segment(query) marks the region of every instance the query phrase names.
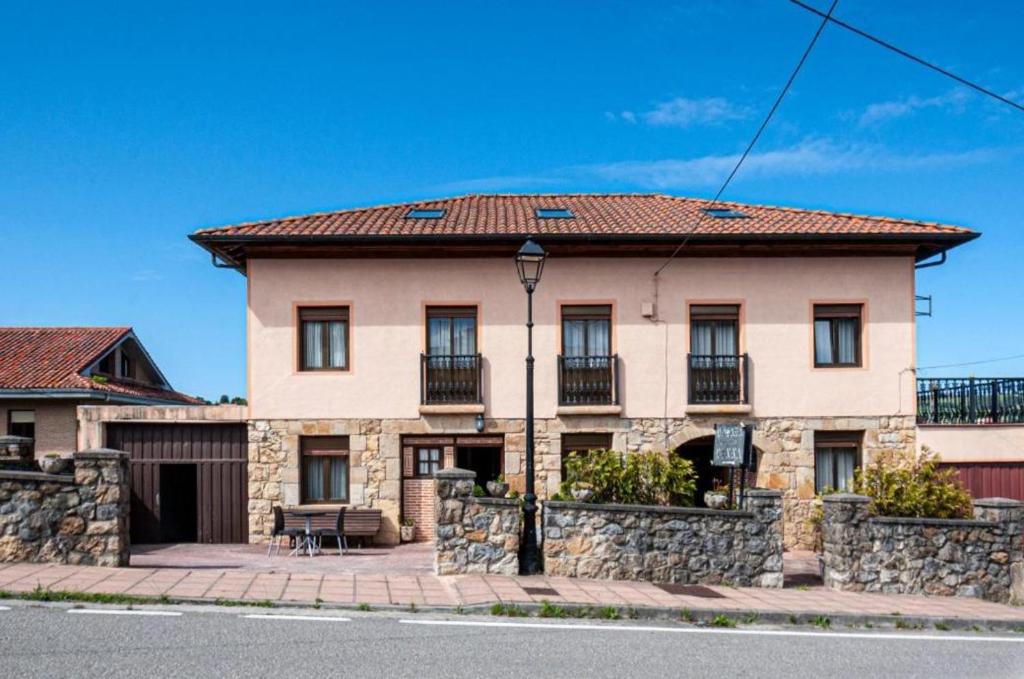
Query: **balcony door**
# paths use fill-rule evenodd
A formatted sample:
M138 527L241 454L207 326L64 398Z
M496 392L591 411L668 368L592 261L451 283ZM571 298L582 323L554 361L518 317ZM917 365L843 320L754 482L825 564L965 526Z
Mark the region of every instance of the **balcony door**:
M561 308L562 324L562 352L559 358L559 405L600 405L616 403L617 397L615 386L615 358L611 353L611 305L566 305Z
M739 307L735 305L692 305L690 311L689 402L694 404L707 403L737 403L741 401L742 385L741 357L739 353Z
M427 321L426 354L423 360L424 365L422 402L443 404L470 403L480 403L480 360L477 350L477 311L475 307L427 307Z

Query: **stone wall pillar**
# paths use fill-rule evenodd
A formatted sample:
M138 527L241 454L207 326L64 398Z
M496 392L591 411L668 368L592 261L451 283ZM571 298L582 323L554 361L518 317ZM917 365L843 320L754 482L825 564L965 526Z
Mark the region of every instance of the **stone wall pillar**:
M1006 498L987 498L974 500L974 515L976 519L994 522L1000 524L1005 539L1009 545L1006 555L1010 575L1009 600L1011 604L1024 604L1024 503ZM990 558L997 558L994 553Z
M80 502L77 514L86 522L85 535L79 538L76 548L69 558L71 563L87 563L99 566L128 566L130 553L129 528L130 496L128 453L115 450L98 448L74 453L75 483L78 487Z
M450 575L468 573L491 573L507 575L518 574L518 554L520 538L520 505L518 500L491 498L476 498L472 496L475 479L474 472L457 468L449 468L435 472L435 541L434 570L437 575Z
M783 494L780 490L752 489L745 492L745 510L754 514L756 520L761 526L767 556L762 563L762 571L755 579L755 586L782 588L784 576L783 569L784 532L783 511Z
M860 561L863 555L870 552L870 546L865 544L867 537L867 523L870 517L869 510L870 498L860 495L845 493L839 493L823 496L823 518L822 527L824 551L823 555L825 567L824 583L827 588L846 589L853 585L860 567Z

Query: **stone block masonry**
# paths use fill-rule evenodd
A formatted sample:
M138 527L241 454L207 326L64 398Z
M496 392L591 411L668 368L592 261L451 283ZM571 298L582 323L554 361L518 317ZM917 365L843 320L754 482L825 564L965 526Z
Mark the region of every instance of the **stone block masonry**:
M119 451L97 449L75 453L74 458L74 475L6 470L0 472L0 561L44 562L104 566L127 566L129 561L129 544L128 523L130 498L127 454Z
M783 582L782 492L770 490L750 490L747 511L733 511L670 507L596 504L546 501L543 508L544 541L543 546L544 570L546 575L688 584L728 584L740 586L781 587Z
M975 597L999 602L1024 603L1024 554L1022 550L1024 523L1024 503L1003 499L981 499L974 501L974 520L957 520L869 516L869 497L850 494L836 494L824 497L824 541L825 585L837 590Z
M518 557L520 538L520 504L517 499L475 498L472 494L476 475L471 471L452 468L435 472L435 483L437 495L435 513L437 521L436 528L434 570L437 575L450 575L472 573L486 573L517 576L519 569Z

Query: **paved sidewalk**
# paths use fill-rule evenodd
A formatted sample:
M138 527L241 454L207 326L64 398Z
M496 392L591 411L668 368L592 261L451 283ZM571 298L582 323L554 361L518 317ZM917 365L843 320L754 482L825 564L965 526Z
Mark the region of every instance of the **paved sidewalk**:
M982 621L1024 626L1024 609L975 599L834 592L819 586L782 589L703 587L685 589L648 583L541 577L398 575L358 573L262 572L218 569L112 568L17 563L0 565L0 592L28 593L39 587L49 590L156 597L166 596L173 600L267 602L282 605L359 605L432 608L485 607L496 602L529 606L545 601L568 605L618 608L624 616L632 608L639 614L659 612L677 617L684 611L767 616L858 616L871 618L889 616L969 622Z

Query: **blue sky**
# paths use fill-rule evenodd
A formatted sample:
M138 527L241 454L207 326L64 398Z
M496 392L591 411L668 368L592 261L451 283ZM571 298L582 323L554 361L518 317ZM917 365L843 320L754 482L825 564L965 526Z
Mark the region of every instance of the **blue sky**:
M0 113L0 324L132 324L177 389L210 397L244 393L244 278L216 268L185 236L200 227L323 210L481 191L651 191L712 196L779 90L820 20L783 0L672 5L663 2L355 3L133 3L7 3L0 11ZM983 230L984 238L953 252L947 265L918 273L919 291L935 298L935 316L919 322L919 364L929 366L1024 354L1021 214L1024 207L1024 114L995 103L841 30L829 27L750 160L725 194L727 199L929 219ZM1018 100L1024 100L1024 55L1018 47L1024 6L1001 2L888 2L841 0L835 15ZM1024 375L1024 360L936 370L930 374Z

